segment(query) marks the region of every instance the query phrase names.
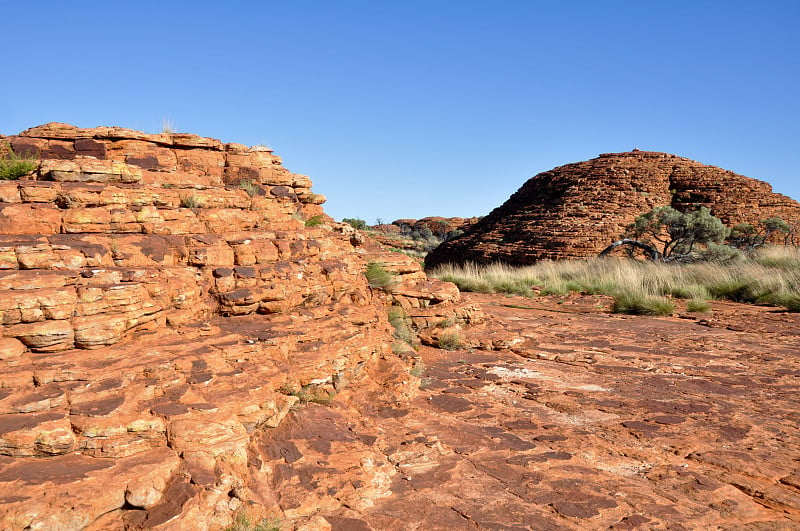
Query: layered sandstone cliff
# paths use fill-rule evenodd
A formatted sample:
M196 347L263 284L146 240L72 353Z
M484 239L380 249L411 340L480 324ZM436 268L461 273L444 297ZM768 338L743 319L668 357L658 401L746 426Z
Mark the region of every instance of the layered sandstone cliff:
M539 174L529 180L503 204L469 229L465 235L444 243L426 256L426 265L431 266L449 262L460 263L471 261L481 263L499 261L523 265L546 259L578 258L595 256L613 241L619 238L635 217L658 206L669 205L681 211L690 211L704 205L729 226L739 223L756 223L768 217L777 216L788 221L800 220L800 204L788 197L772 192L770 184L671 154L635 150L631 152L602 154L596 159L566 165Z
M284 517L300 517L343 504L362 505L382 495L384 482L395 473L385 456L365 445L355 448L350 458L372 463L357 486L340 489L304 486L306 498L281 499L274 463L276 447L258 443L300 402L329 400L353 382L364 380L375 367L392 363L392 333L383 306L393 303L428 316L435 305L459 298L453 285L428 281L417 264L368 247L351 228L333 223L322 211L323 196L312 193L310 179L287 171L273 151L184 134L149 134L118 128L81 129L53 122L1 140L20 153L34 153L41 159L36 170L16 181L0 181L0 501L1 529L104 529L109 528L218 529L230 523L233 513L245 506ZM363 273L367 260L386 260L401 281L387 293L371 290Z

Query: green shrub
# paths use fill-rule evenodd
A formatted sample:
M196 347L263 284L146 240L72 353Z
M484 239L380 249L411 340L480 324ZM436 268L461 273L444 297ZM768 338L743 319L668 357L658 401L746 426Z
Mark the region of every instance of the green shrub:
M407 316L404 310L398 306L391 306L387 313L389 322L394 328L394 337L408 344L412 344L417 337L409 325Z
M38 168L39 162L38 158L29 153L21 154L15 153L7 144L0 147L0 180L16 180L22 177L28 173Z
M413 366L409 371L409 374L418 378L422 377L424 373L426 368L423 361L420 359L416 359Z
M693 299L687 302L687 311L692 312L697 312L704 313L710 311L710 306L708 302L704 300L700 299Z
M368 228L366 221L362 219L356 218L343 218L341 222L347 223L357 230L364 230Z
M202 206L201 202L199 198L193 195L189 195L187 196L182 196L180 199L180 203L181 207L186 208L199 208Z
M322 225L324 223L324 219L323 216L319 215L315 215L305 221L305 226L308 227L314 227Z
M280 523L275 519L271 519L261 518L258 523L251 522L250 518L244 513L242 512L235 515L233 523L229 526L225 528L225 531L280 531Z
M253 181L249 180L239 182L239 187L247 193L251 197L259 195L263 195L263 190L259 184Z
M624 292L615 296L612 309L614 313L622 313L636 315L645 315L662 316L671 315L675 309L674 305L670 300L660 297L646 296L636 293L628 292Z
M800 294L794 293L790 294L788 293L784 293L774 297L771 302L773 302L775 305L784 307L787 311L792 312L800 312Z
M440 335L438 339L438 347L447 350L459 350L465 348L465 343L459 331L455 330L445 330Z
M712 297L719 299L726 299L734 302L747 303L760 303L767 302L773 294L772 290L760 286L752 279L738 278L726 279L715 283L707 288Z
M365 273L368 283L371 288L387 291L395 284L394 274L386 269L383 265L377 262L368 262Z

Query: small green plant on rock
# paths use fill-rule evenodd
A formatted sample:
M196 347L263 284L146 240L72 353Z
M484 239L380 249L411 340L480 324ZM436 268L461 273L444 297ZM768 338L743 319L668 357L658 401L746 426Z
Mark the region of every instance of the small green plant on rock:
M459 331L457 330L445 330L440 335L438 339L438 347L447 350L459 350L465 348L465 343Z
M308 227L314 227L322 225L324 223L324 219L323 216L319 215L315 215L305 221L305 226Z
M29 153L21 154L16 154L8 144L0 145L0 180L17 180L37 168L39 164L38 158Z
M396 281L392 272L387 270L383 265L377 262L368 262L365 273L369 286L374 289L380 289L384 291L389 291Z
M417 337L409 325L408 318L404 310L398 306L391 306L387 312L388 319L390 323L394 328L394 337L399 340L411 345Z
M620 313L636 315L667 316L672 314L675 308L673 302L666 298L643 295L639 293L627 292L623 292L614 296L614 301L612 309L614 313Z
M227 531L280 531L280 525L278 520L273 518L272 519L262 518L257 522L252 522L249 516L245 512L240 512L235 515L233 523L224 529Z
M700 299L692 299L687 302L687 311L691 312L695 312L704 313L710 311L710 306L708 302L704 300Z
M342 222L350 225L354 228L358 230L366 230L368 227L366 221L362 219L356 218L342 218Z
M263 195L263 190L259 184L253 181L249 180L239 182L239 187L247 193L251 197L259 195Z
M194 209L195 208L201 208L202 204L199 198L193 195L189 195L187 196L182 196L180 199L180 203L181 207Z

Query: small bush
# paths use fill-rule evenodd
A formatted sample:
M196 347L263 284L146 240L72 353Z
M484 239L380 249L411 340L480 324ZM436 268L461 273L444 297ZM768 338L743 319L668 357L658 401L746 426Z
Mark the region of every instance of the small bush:
M753 279L738 278L740 279L728 279L717 282L709 286L708 290L712 297L719 299L726 299L734 302L747 303L755 303L766 302L772 294L771 290L759 287Z
M387 313L389 322L395 329L393 336L397 339L409 344L412 344L417 337L409 325L407 316L404 310L398 306L392 306Z
M233 523L224 530L227 531L280 531L280 527L279 522L275 519L271 519L261 518L258 523L251 522L250 518L244 513L238 513L234 518Z
M671 315L675 308L673 303L666 298L646 296L637 293L625 292L615 296L612 309L614 313L622 313L634 315L643 315L662 316Z
M778 306L784 307L787 311L792 312L800 312L800 294L792 293L794 294L782 294L774 297L772 302Z
M365 273L368 283L371 288L387 291L395 284L394 274L386 269L382 264L375 262L368 262Z
M240 181L239 187L247 193L251 197L259 195L263 195L263 190L259 184L250 180Z
M710 311L710 306L708 302L704 300L700 299L693 299L687 302L687 311L692 312L697 312L704 313Z
M423 361L419 359L414 362L414 366L409 370L409 374L415 377L420 378L424 373L426 368Z
M180 203L181 207L186 208L198 208L202 207L200 199L192 195L187 196L182 196L180 199Z
M465 348L465 343L460 333L456 330L447 330L442 332L438 339L438 347L447 350L459 350Z
M26 153L22 155L15 153L8 145L0 146L0 180L16 180L24 176L38 167L39 163L38 159L32 154Z
M347 223L357 230L364 230L368 228L366 221L362 219L356 218L343 218L341 222Z
M308 227L314 227L322 225L324 223L324 219L323 216L319 215L315 215L305 221L305 226Z

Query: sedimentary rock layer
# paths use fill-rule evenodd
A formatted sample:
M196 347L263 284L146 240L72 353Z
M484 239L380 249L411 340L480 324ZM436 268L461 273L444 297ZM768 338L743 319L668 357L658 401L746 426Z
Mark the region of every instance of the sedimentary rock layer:
M729 226L739 223L756 223L768 217L777 216L787 221L800 221L800 204L788 197L772 192L770 184L672 154L636 151L604 154L595 159L566 165L539 174L529 180L501 206L495 209L460 237L444 243L426 257L426 266L433 266L447 262L462 263L469 261L484 263L499 261L523 265L546 259L580 258L594 256L619 237L637 216L659 206L669 205L681 211L689 211L704 206Z
M279 425L293 406L310 401L328 401L349 384L360 381L380 358L390 356L391 332L383 306L388 301L429 314L438 303L459 298L454 285L427 281L417 264L374 249L372 254L397 272L398 284L378 297L363 274L369 256L358 233L327 218L308 178L288 171L268 148L249 147L186 134L148 134L119 128L81 129L64 124L47 124L4 139L15 151L41 157L36 169L19 180L0 183L0 529L221 529L240 508L284 516L275 488L278 483L257 440ZM395 472L384 456L365 447L361 454L390 476ZM334 495L302 502L308 513L343 502ZM348 500L374 498L383 492L366 485L349 493Z

